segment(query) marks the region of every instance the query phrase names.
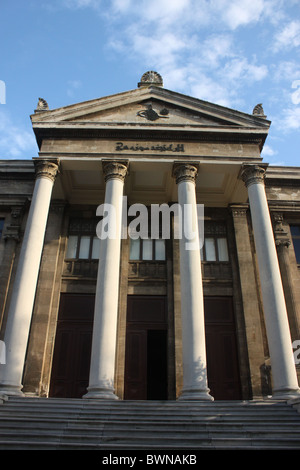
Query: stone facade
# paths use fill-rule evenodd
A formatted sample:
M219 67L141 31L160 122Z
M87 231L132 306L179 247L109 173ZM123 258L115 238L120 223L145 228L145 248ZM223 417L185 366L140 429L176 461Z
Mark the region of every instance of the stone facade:
M166 90L160 82L141 80L138 89L54 110L45 105L31 116L40 156L32 161L0 161L0 220L2 227L0 246L0 263L1 340L5 342L8 363L0 365L0 392L25 395L133 399L151 399L158 388L147 373L147 367L159 368L158 362L165 363L164 379L157 373L157 381L165 383L165 391L159 391L164 399L249 399L270 396L288 397L299 394L292 343L300 339L300 270L297 231L300 237L300 168L267 166L260 156L270 125L263 113L246 114ZM135 204L152 205L167 205L193 200L190 204L204 204L204 249L188 257L174 233L175 225L171 224L171 237L162 243L140 241L136 253L129 237L99 243L96 239L97 207L105 202L123 200L120 210L130 224L132 214L127 210ZM83 305L93 303L93 336ZM266 255L270 260L271 283L265 280ZM74 367L76 377L61 371L70 367ZM267 228L262 231L256 221L260 216ZM272 234L272 243L265 240L265 231ZM77 383L71 391L66 383ZM276 262L280 270L275 280ZM279 279L284 291L280 297ZM16 348L16 335L22 339ZM214 382L219 375L224 382Z

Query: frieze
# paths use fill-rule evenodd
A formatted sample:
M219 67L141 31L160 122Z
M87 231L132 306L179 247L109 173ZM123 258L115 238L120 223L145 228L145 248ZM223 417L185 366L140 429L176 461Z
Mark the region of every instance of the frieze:
M161 152L159 153L168 152L172 152L176 153L181 152L185 152L185 149L184 144L173 144L175 143L167 144L159 144L153 145L141 144L137 143L132 145L131 144L127 145L122 142L117 142L116 145L115 150L119 152L126 151L139 152L148 151Z

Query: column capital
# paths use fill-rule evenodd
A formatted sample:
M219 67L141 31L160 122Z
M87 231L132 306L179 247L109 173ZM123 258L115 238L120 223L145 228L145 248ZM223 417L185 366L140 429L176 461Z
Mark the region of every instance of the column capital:
M247 188L251 185L254 184L264 184L266 170L268 165L262 164L258 165L252 164L254 165L250 165L246 164L242 166L240 177L244 182Z
M172 175L176 179L176 183L178 184L183 181L192 181L194 184L198 175L198 164L190 163L174 163Z
M45 178L50 179L51 182L54 182L57 174L58 172L59 164L59 160L37 159L34 162L36 174L36 179L41 178Z
M244 204L242 205L240 204L238 205L233 204L229 206L229 208L231 212L233 217L242 217L246 216L249 208L248 204Z
M110 179L119 179L122 181L124 181L128 171L128 162L124 161L103 161L102 163L102 167L103 169L105 182L106 182Z

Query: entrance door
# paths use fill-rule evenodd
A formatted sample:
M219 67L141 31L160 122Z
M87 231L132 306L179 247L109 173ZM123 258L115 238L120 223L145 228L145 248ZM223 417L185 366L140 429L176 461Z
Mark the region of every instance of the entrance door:
M128 296L127 313L126 345L124 398L128 400L167 400L167 395L167 321L166 296Z
M235 326L232 301L232 297L204 297L204 303L205 319L206 341L207 365L208 385L215 400L236 400L241 399L240 374L239 373Z
M61 294L53 359L51 379L49 396L63 398L80 398L86 393L89 380L89 375L93 325L94 305L95 295L83 294L65 294Z

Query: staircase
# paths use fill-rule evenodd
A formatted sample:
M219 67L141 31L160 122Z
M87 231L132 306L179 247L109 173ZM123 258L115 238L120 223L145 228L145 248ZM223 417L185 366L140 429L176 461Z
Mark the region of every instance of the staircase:
M0 405L0 450L93 450L162 450L249 449L300 449L300 415L292 406L282 402L269 401L205 402L143 401L139 402L121 401L113 402L89 400L33 398L9 398Z

